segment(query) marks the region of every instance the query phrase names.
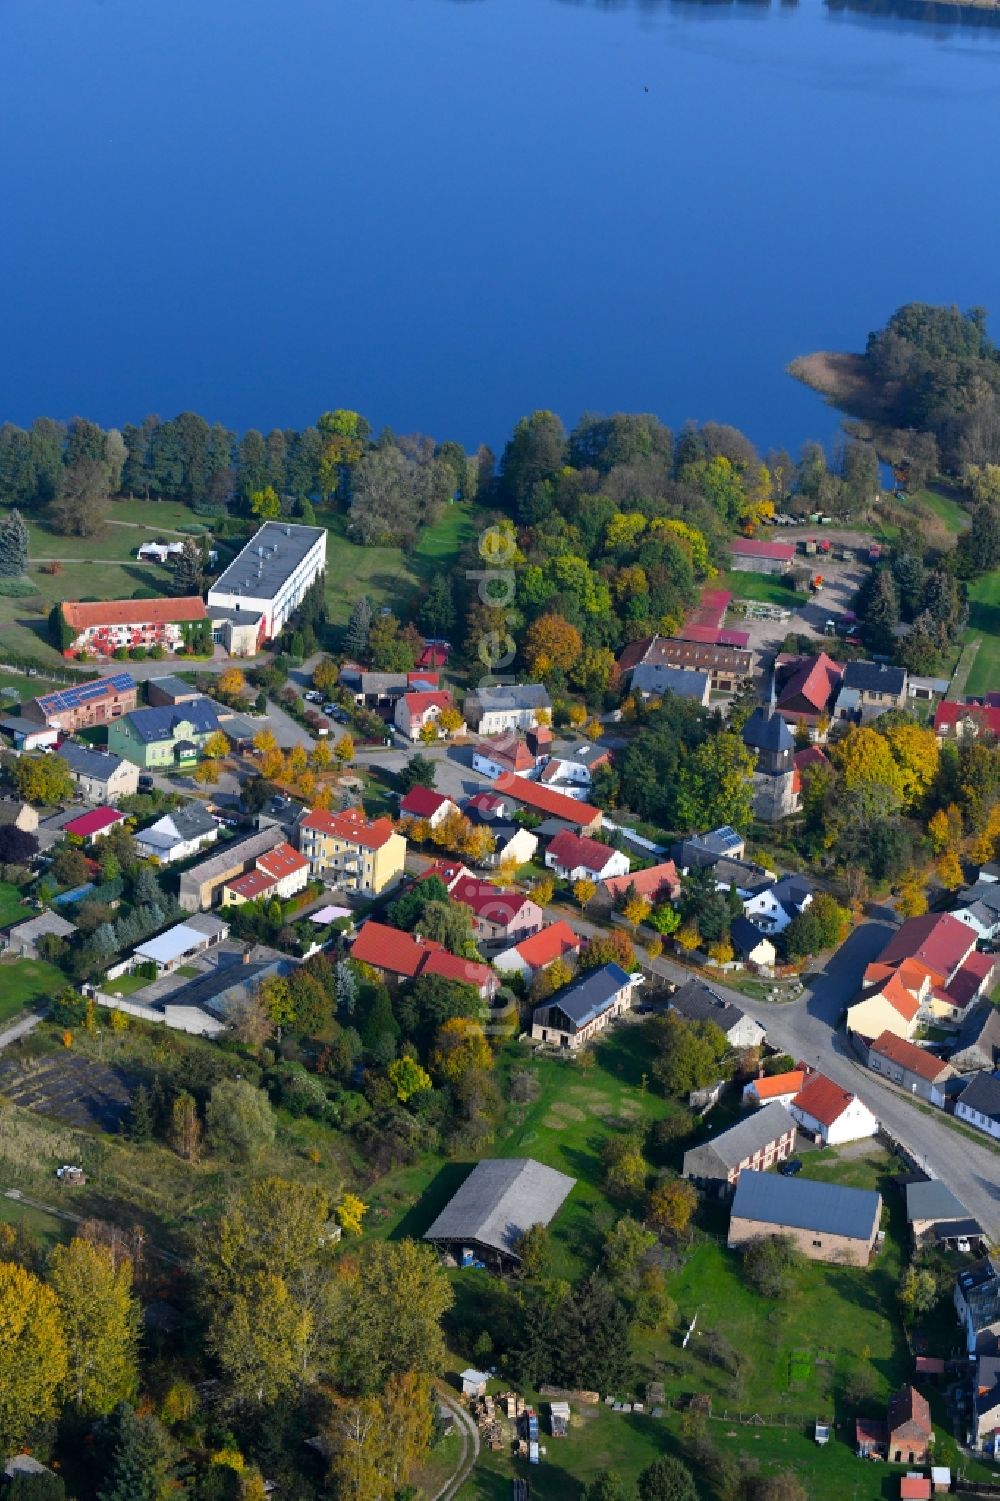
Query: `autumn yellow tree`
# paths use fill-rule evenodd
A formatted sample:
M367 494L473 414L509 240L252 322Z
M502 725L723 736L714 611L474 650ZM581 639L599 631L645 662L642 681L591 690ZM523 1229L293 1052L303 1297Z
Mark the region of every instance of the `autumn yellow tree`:
M534 975L530 988L531 998L537 1002L543 1001L569 983L573 977L573 970L568 962L561 957L554 960L542 970Z
M333 762L333 754L326 740L322 739L317 741L311 752L310 761L314 770L321 773L329 770Z
M960 847L963 839L963 823L961 811L954 802L943 809L939 809L929 820L928 831L933 851L937 856L949 848L955 849Z
M345 732L338 740L334 750L334 754L339 762L344 765L348 765L353 761L355 754L355 743L353 738L350 734Z
M256 752L263 756L278 749L278 742L273 730L266 728L254 735L253 746Z
M656 1184L650 1192L647 1203L646 1219L649 1224L660 1233L680 1234L687 1228L697 1203L697 1193L692 1184L684 1178L670 1178Z
M532 887L531 894L535 902L542 907L549 905L553 900L555 889L555 879L550 875L546 875L537 879Z
M58 1396L67 1377L68 1361L56 1294L25 1268L14 1262L0 1262L0 1448L5 1456L16 1452L40 1424L56 1416Z
M874 784L885 786L903 800L905 783L903 772L894 758L888 742L877 730L868 726L853 726L848 733L831 751L841 773L843 784L847 790Z
M219 770L213 759L200 761L193 771L194 780L201 785L215 785L219 780Z
M458 852L465 854L474 863L481 863L485 860L495 851L496 845L495 835L484 825L471 825Z
M645 922L652 910L652 903L646 898L633 891L633 894L627 898L622 909L622 913L628 923L634 928Z
M211 759L225 757L229 751L229 742L225 732L218 730L207 737L201 748L201 754Z
M435 743L440 737L440 732L437 718L428 718L422 725L419 732L419 738L421 742L426 745Z
M663 952L663 940L657 935L646 941L646 950L648 957L652 960L659 958Z
M567 672L572 669L580 657L583 649L582 636L577 628L558 613L550 612L537 618L529 628L525 639L523 651L528 670L543 678L555 669Z
M119 1403L134 1398L138 1376L139 1308L132 1294L132 1262L125 1256L116 1261L108 1247L77 1238L52 1250L48 1278L58 1301L67 1355L66 1396L77 1412L89 1418L107 1416Z
M247 685L243 672L239 668L231 667L220 673L216 681L216 690L219 696L225 699L237 699L245 696Z
M574 899L581 908L585 908L596 894L597 888L595 881L585 878L573 882L572 890Z
M947 849L937 859L935 868L938 878L943 886L949 890L955 890L964 883L964 875L961 862L957 853L952 849Z
M488 1070L492 1068L493 1058L483 1030L479 1023L468 1017L452 1017L439 1028L430 1059L431 1072L444 1083L456 1084L472 1069Z
M675 941L680 948L689 952L698 949L701 943L701 936L695 923L690 921L683 924L674 935Z
M899 882L897 893L896 908L901 916L908 919L926 913L928 909L928 901L925 889L925 878L920 871L912 868L904 873Z
M286 772L290 778L294 778L307 768L308 756L306 749L302 744L296 744L286 752Z
M339 681L339 670L336 663L329 657L323 657L313 670L312 677L312 684L314 688L325 694L329 694L337 688Z
M993 806L988 813L985 826L972 842L969 849L970 858L978 865L989 863L995 857L998 840L1000 840L1000 804Z
M922 801L937 777L940 760L940 752L937 739L932 728L912 723L901 723L890 726L884 733L892 755L900 769L903 780L903 802L910 808Z
M307 768L297 776L295 783L296 792L303 801L311 804L316 790L316 777L311 769Z
M453 734L463 728L464 722L460 711L453 706L442 709L438 719L439 726L449 734Z
M358 1195L350 1192L345 1192L339 1203L334 1208L334 1215L343 1232L349 1235L360 1236L362 1229L362 1223L368 1207Z

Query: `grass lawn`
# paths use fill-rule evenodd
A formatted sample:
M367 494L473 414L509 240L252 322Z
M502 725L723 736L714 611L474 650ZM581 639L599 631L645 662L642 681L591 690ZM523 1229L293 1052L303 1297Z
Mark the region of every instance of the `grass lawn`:
M387 606L397 614L406 613L416 595L438 571L450 571L460 550L476 528L470 506L455 504L445 508L435 526L424 529L411 555L394 546L360 546L346 536L346 519L343 515L320 512L317 518L329 531L327 558L326 591L332 624L346 624L355 601L365 593L376 607Z
M23 906L20 889L10 882L0 882L0 927L5 927L16 922L20 918L26 918L30 915L30 910Z
M933 485L915 493L911 499L929 508L943 523L950 534L957 536L969 527L970 521L969 511L958 501L950 490L944 485Z
M109 995L119 994L123 996L128 996L147 987L154 982L148 977L133 972L132 974L124 974L114 979L102 982L101 987L102 991Z
M981 643L966 684L965 691L970 694L976 694L1000 688L1000 569L984 575L969 585L970 622L965 641L981 638Z
M66 564L61 575L43 574L40 564L29 562L28 575L37 590L36 594L23 598L0 597L0 629L6 650L36 659L40 665L66 665L49 636L48 617L54 603L68 598L87 599L132 598L139 589L147 589L158 595L167 592L169 577L168 569L155 564L89 561L85 570L75 568L72 562ZM77 557L81 554L61 553L47 547L43 555ZM98 558L108 555L96 549L89 557ZM61 542L73 539L52 539Z
M66 988L66 979L59 970L44 961L20 958L0 963L0 1021L9 1019L24 1009L53 998Z
M720 576L719 586L731 592L735 599L745 599L781 605L794 610L808 597L797 593L782 577L736 570L732 570ZM817 569L821 568L819 560L805 559L809 565L816 561Z
M47 1250L57 1243L70 1238L73 1227L71 1222L60 1219L30 1205L17 1202L0 1193L0 1223L23 1226L32 1236L40 1239Z

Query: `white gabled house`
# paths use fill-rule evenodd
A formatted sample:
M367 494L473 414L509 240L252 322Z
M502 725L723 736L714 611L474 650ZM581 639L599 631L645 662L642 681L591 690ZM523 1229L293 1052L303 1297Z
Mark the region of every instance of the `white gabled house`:
M596 840L567 831L559 832L550 842L545 855L545 865L562 879L574 881L584 879L597 882L629 874L631 861L627 855Z
M798 1126L825 1145L837 1145L874 1136L879 1128L878 1119L859 1098L820 1073L812 1073L788 1107Z

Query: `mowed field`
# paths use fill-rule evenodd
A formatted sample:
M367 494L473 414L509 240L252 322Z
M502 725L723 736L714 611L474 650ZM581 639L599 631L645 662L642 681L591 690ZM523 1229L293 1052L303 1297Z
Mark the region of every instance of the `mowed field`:
M970 621L965 641L977 639L981 642L966 685L966 694L979 694L1000 689L1000 569L976 579L969 587Z
M422 592L438 572L452 573L459 553L475 532L475 523L471 506L454 503L445 508L436 524L422 533L414 549L407 553L395 546L362 546L350 540L346 533L346 518L341 514L329 516L321 512L316 519L328 529L326 590L331 622L335 625L346 625L354 604L364 593L376 608L386 607L402 617L411 611Z

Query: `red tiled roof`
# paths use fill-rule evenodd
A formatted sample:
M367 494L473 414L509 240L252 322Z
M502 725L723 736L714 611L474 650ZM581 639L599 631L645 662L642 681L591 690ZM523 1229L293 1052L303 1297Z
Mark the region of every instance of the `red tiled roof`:
M974 932L950 914L933 914L929 913L906 920L878 956L879 962L895 965L908 958L918 960L944 981L975 947L976 939Z
M811 766L830 766L830 761L821 748L815 745L811 745L793 754L793 763L797 770L801 771Z
M622 876L607 878L601 883L613 900L622 895L633 885L639 895L654 900L662 894L672 897L680 891L680 880L673 860Z
M895 1431L904 1426L914 1428L929 1438L932 1432L932 1424L929 1404L926 1398L911 1385L907 1385L889 1397L887 1408L887 1425L890 1438Z
M945 1370L945 1362L943 1358L918 1355L915 1359L915 1369L918 1374L939 1375L943 1374Z
M447 665L449 652L447 648L440 646L425 645L421 652L417 662L418 668L438 668Z
M256 867L277 881L304 869L308 869L308 860L289 844L284 842L258 857Z
M483 994L496 988L498 982L496 976L488 965L471 961L440 949L429 953L420 969L420 975L434 975L450 981L471 985Z
M816 1072L804 1084L792 1103L805 1114L828 1127L838 1119L854 1099L853 1095L822 1074Z
M256 900L273 889L277 883L276 878L257 868L239 877L230 880L225 883L226 888L241 896L246 900Z
M418 974L429 953L437 952L442 947L435 941L423 938L419 944L413 935L369 919L361 927L351 949L351 958L411 979Z
M714 589L707 585L702 590L698 604L689 613L686 620L687 627L706 627L718 629L722 626L726 611L732 599L732 593L723 589Z
M440 683L440 672L424 669L407 672L406 677L408 685L415 687L419 685L429 688L438 688ZM430 649L425 647L425 652ZM436 648L440 652L442 648Z
M302 821L300 827L351 842L363 848L377 850L383 847L395 832L391 820L386 817L368 821L359 809L351 808L336 814L320 809L312 810Z
M466 811L471 809L487 817L499 816L503 811L505 806L504 799L488 792L479 792L469 797L464 805Z
M417 881L422 881L432 877L438 878L449 892L458 880L464 878L471 878L472 873L460 862L442 860L434 862L424 869L417 877Z
M949 1065L929 1052L889 1031L884 1031L871 1045L872 1050L882 1057L931 1082L949 1071Z
M806 1077L805 1070L794 1070L759 1078L753 1081L753 1089L759 1101L764 1102L789 1094L796 1095L801 1091Z
M107 807L102 807L90 811L72 820L63 826L64 833L81 837L87 837L100 832L123 820L126 815Z
M400 812L408 816L425 819L433 817L443 806L450 803L450 799L432 789L420 786L413 786L400 803Z
M524 963L534 970L542 969L555 960L580 949L583 941L569 926L565 921L560 919L553 924L548 925L516 945L516 949Z
M735 539L730 545L730 552L736 556L772 559L791 563L795 556L795 545L752 539Z
M491 739L484 739L475 749L477 754L508 765L515 771L530 770L535 766L536 759L524 740L518 734L504 734Z
M403 700L411 716L423 715L430 708L436 706L443 710L453 706L452 694L446 690L436 690L434 691L424 691L408 692L403 695Z
M470 876L460 878L449 891L453 899L469 907L477 916L499 925L508 926L531 898L519 891L496 888L489 883Z
M630 643L625 647L616 662L616 674L626 673L643 661L647 652L657 638L653 636L646 636Z
M207 618L204 601L198 596L176 598L80 602L68 601L63 603L62 611L67 624L78 631L95 626L110 625L147 624L160 625L201 620Z
M979 723L984 731L1000 736L1000 708L988 703L964 703L942 700L935 711L934 728L936 733L941 734L954 729L958 723L970 719Z
M999 961L996 956L974 951L966 959L946 987L946 994L953 1004L963 1008L978 997L991 979Z
M801 658L791 664L791 671L785 676L778 693L776 706L779 712L795 713L798 707L796 700L803 700L807 706L807 711L821 716L827 709L834 692L839 687L843 669L824 652L820 652L816 657Z
M546 815L556 817L580 828L587 827L595 823L600 826L601 814L600 809L581 801L576 800L554 790L505 772L494 784L494 791L506 794L530 809Z
M615 854L615 850L595 840L567 831L563 831L555 836L549 843L546 854L551 854L560 866L571 869L581 866L595 873L600 873Z
M930 1501L932 1494L931 1480L927 1477L905 1475L900 1477L900 1501Z

